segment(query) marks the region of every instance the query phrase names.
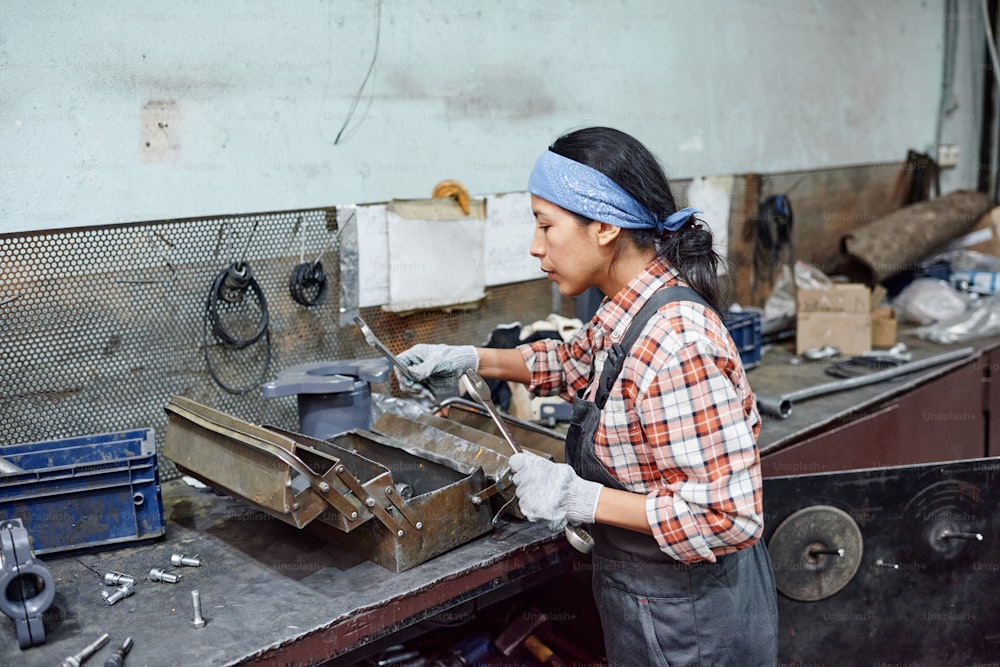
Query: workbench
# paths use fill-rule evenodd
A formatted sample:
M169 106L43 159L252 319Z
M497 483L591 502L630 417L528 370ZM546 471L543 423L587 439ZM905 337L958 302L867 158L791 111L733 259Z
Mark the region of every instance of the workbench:
M0 663L3 667L54 666L107 632L111 640L86 664L99 666L128 635L135 643L125 666L291 665L350 665L388 645L434 628L435 617L453 620L566 572L576 554L563 537L540 524L501 519L492 532L405 572L394 573L256 510L244 502L189 485L180 479L161 485L167 529L165 538L155 543L74 556L41 558L56 580L56 600L45 615L46 643L19 651L12 620L0 615ZM109 607L101 596L104 572L128 573L138 580L133 594ZM192 590L199 590L206 626L192 628ZM177 583L152 582L146 576L155 566L183 576ZM175 553L200 557L202 566L170 568L170 556Z
M167 537L157 542L80 555L41 558L56 578L56 601L45 615L46 643L19 651L12 621L0 616L0 666L56 665L107 631L111 640L87 664L101 665L127 635L135 640L127 665L351 665L388 645L433 629L435 617L450 617L498 602L564 574L583 558L561 536L538 524L502 518L492 532L405 572L392 572L260 512L241 501L175 479L162 485ZM991 437L987 413L1000 399L1000 390L989 391L998 361L1000 340L972 342L973 355L889 381L801 402L787 419L765 417L759 441L766 475L772 476L984 456L1000 449L1000 438ZM755 391L776 393L831 380L822 371L829 361L795 363L792 352L780 347L770 350L748 376ZM134 594L110 607L101 597L103 573L111 571L129 573L138 579ZM200 556L203 566L172 569L183 577L175 584L148 581L151 567L169 568L172 553ZM944 346L905 338L916 360L968 345ZM199 590L207 625L193 629L191 590ZM900 429L910 436L870 439L886 428ZM913 413L929 403L937 412L932 415ZM929 395L910 405L911 397Z
M758 440L764 477L893 466L1000 455L1000 420L988 418L1000 408L1000 339L984 339L945 346L903 334L898 339L906 345L915 362L969 350L970 354L883 381L794 403L789 417L782 419L765 414ZM785 394L798 389L838 381L824 372L837 358L807 361L796 355L788 346L777 346L766 353L761 364L747 374L757 396Z

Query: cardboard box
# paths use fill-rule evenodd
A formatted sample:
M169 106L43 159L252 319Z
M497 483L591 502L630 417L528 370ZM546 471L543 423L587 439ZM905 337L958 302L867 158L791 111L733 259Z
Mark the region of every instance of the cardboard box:
M837 348L844 355L859 355L870 351L872 347L872 332L871 293L866 285L858 283L837 283L826 289L799 289L797 295L796 336L796 353L800 354L809 349L826 346Z

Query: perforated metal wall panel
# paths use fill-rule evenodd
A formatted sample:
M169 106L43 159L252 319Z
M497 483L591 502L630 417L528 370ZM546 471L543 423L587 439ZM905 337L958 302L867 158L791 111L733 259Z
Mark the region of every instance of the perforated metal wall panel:
M378 356L354 325L340 326L336 210L329 208L125 224L105 227L0 235L0 446L151 426L162 444L166 421L163 408L172 395L181 395L250 421L295 429L297 425L296 397L264 398L258 388L284 367L306 362ZM403 317L371 307L359 313L388 347L397 353L418 342L483 344L497 325L517 320L526 323L546 317L552 310L552 293L546 280L490 288L484 301L472 310L422 312ZM206 317L212 283L231 263L242 261L249 268L267 302L266 316L252 289L233 303L216 299L218 318L224 332L249 340L264 320L267 334L241 350L221 343ZM290 294L290 277L296 264L318 260L324 266L329 290L322 304L308 308L296 302ZM175 467L160 457L162 479L178 476ZM397 392L394 380L376 391Z

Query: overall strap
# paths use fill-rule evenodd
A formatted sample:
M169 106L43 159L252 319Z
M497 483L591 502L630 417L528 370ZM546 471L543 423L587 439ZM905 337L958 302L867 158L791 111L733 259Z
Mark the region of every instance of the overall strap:
M650 318L665 304L677 301L693 301L711 309L710 305L692 288L680 285L673 285L660 289L651 296L634 317L621 341L613 345L608 354L599 381L594 401L598 408L603 409L612 386L620 374L627 356Z

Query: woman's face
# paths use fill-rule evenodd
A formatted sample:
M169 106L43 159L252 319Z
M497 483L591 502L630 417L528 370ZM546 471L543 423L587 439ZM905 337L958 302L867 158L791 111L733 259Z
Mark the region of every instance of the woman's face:
M536 221L535 232L529 253L540 260L540 267L557 286L563 296L577 296L590 287L596 285L608 271L607 256L598 240L600 223L594 222L584 226L575 215L558 206L532 194L532 208Z

